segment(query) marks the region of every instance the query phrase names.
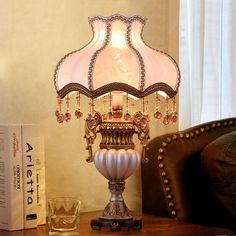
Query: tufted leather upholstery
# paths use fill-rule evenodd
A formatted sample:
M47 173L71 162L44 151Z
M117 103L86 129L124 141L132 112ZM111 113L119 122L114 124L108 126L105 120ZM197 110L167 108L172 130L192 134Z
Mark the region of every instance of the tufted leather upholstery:
M150 159L148 163L142 165L142 186L143 212L151 214L175 218L184 221L201 224L220 226L228 226L225 217L225 210L213 195L206 175L201 165L201 155L202 151L207 145L221 136L236 130L236 118L231 118L205 123L186 130L157 137L150 141L146 155Z

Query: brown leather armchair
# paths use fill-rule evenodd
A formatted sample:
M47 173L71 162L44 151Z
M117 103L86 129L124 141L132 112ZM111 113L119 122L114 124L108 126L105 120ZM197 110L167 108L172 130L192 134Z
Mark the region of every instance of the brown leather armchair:
M236 130L236 118L230 118L206 123L190 128L186 130L157 137L150 141L146 155L149 160L147 164L142 164L142 196L143 212L145 213L175 218L183 221L200 224L216 226L227 227L236 230L236 216L233 222L228 209L217 197L215 193L208 175L202 163L202 152L209 145L220 137L232 132ZM213 157L217 156L218 149L211 148L209 152ZM233 166L235 175L234 180L236 184L236 162ZM234 209L236 209L236 202L233 200L230 204L235 204ZM236 147L236 141L230 146ZM210 168L213 174L216 169ZM236 161L236 151L233 159ZM216 149L216 154L211 151ZM236 195L231 197L236 200ZM223 162L223 167L226 165Z

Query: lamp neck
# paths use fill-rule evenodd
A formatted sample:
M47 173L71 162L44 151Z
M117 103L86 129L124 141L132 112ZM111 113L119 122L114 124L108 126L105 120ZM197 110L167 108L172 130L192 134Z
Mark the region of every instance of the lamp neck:
M123 113L122 114L123 106L123 92L113 92L112 95L112 100L111 104L112 112L114 118L121 118Z

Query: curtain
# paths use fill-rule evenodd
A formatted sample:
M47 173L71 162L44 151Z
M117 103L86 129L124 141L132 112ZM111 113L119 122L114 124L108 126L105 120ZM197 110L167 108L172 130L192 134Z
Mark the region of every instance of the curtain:
M179 62L181 74L181 80L179 98L179 129L181 130L204 122L229 117L236 116L236 23L236 0L180 0L179 47L180 45L179 58Z

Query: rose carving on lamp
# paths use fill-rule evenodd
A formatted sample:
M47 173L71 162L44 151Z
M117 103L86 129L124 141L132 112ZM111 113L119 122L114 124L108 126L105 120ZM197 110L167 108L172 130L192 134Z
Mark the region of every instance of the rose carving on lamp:
M85 136L89 153L88 162L94 162L96 168L104 177L108 179L111 198L100 217L91 221L92 228L97 229L108 226L115 230L125 227L140 229L142 225L141 219L136 219L131 216L122 196L125 185L125 180L134 173L141 161L147 161L145 157L145 150L149 137L149 115L147 111L147 104L145 97L156 92L156 105L154 115L155 120L163 118L163 123L167 124L177 121L177 115L175 99L178 90L180 79L180 75L178 66L174 59L165 53L154 49L146 45L142 38L142 31L147 19L140 16L125 17L119 14L106 17L98 16L89 18L89 22L92 28L93 36L91 40L87 45L80 49L69 53L60 60L55 69L54 78L55 85L58 96L58 107L56 111L57 122L61 123L71 119L70 106L70 96L73 92L77 93L76 99L77 107L74 115L78 118L84 117L80 107L80 98L81 94L90 98L90 111L85 120ZM130 102L133 98L141 100L142 109L132 113L130 107ZM135 133L143 146L142 156L136 151L132 137ZM108 110L103 108L103 112L97 111L94 104L97 99L103 100L103 107L105 107L108 99L109 106ZM92 146L98 133L102 134L99 148L93 153ZM160 104L160 95L165 95L165 114L161 115ZM62 112L62 105L64 99L67 108L65 113Z

